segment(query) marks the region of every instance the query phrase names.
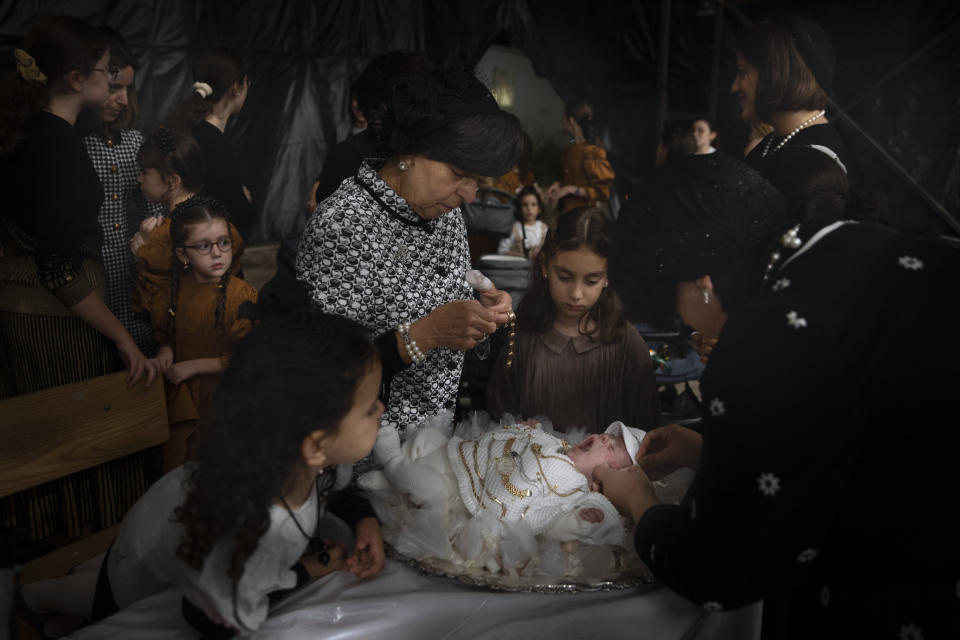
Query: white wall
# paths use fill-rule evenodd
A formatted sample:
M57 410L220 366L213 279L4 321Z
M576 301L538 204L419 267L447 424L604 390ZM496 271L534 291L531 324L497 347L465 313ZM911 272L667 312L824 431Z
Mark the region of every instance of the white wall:
M476 73L494 91L499 76L504 75L511 77L514 89L512 105L504 108L517 116L526 131L533 141L535 147L559 145L569 137L562 132L561 125L564 104L560 97L546 80L536 75L528 57L520 50L496 45L492 45L477 64Z

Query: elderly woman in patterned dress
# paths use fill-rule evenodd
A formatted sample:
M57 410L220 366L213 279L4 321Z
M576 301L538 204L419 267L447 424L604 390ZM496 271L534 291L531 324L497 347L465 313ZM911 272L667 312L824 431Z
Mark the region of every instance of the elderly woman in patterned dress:
M636 523L635 544L642 559L664 583L710 611L733 609L763 599L763 638L960 638L959 522L947 513L956 502L956 453L960 448L955 409L957 342L944 339L940 327L958 318L960 300L943 282L960 273L960 249L939 239L908 237L885 227L850 221L863 213L840 166L813 148L785 147L764 170L786 201L758 173L721 154L695 156L659 170L619 216L621 259L611 278L628 299L656 300L659 289L688 325L717 340L702 382L704 417L699 433L673 424L650 432L637 453L640 465L623 472L603 468L594 474L609 499ZM650 483L679 465L699 470L683 505L658 505ZM923 365L910 372L913 357Z
M517 118L502 111L485 87L468 72L412 73L395 81L384 127L384 141L391 154L386 160L369 159L327 199L320 203L302 233L297 256L297 276L315 307L353 319L369 329L376 340L384 367L386 411L381 422L401 429L454 407L464 354L506 321L512 312L509 294L492 289L475 297L465 278L470 263L465 228L459 207L475 198L478 178L501 175L514 166L524 144Z

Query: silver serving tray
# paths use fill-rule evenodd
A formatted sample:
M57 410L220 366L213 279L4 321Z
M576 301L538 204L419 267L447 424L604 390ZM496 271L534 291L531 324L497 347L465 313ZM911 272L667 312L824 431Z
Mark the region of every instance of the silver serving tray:
M582 580L566 578L551 579L541 576L517 576L491 573L481 569L471 569L432 557L416 559L400 554L390 544L385 542L384 547L387 556L418 571L422 574L450 579L471 587L507 592L551 594L568 594L585 592L612 591L637 588L656 583L652 573L638 559L634 559L631 569L603 579L586 579Z

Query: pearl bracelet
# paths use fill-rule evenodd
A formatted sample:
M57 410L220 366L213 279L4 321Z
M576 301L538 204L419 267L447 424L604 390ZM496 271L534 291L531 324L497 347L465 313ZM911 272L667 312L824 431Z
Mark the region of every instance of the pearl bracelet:
M413 364L420 364L424 362L426 357L414 340L410 337L409 332L412 324L409 320L400 324L397 329L403 339L405 348Z

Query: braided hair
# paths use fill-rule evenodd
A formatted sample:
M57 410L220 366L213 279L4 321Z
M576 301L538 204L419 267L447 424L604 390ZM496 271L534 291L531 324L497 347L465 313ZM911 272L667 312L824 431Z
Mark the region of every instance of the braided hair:
M188 239L190 227L202 223L222 219L230 229L230 221L228 212L218 200L202 195L195 195L177 206L170 214L170 233L172 246L170 288L170 304L168 310L168 332L171 348L175 348L176 332L176 316L181 276L187 269L187 263L181 263L176 254L177 248L183 248ZM219 334L223 331L226 297L232 270L228 269L220 278L215 311L215 326Z

